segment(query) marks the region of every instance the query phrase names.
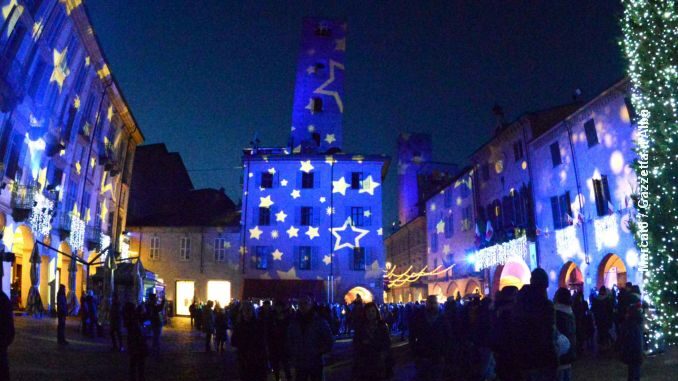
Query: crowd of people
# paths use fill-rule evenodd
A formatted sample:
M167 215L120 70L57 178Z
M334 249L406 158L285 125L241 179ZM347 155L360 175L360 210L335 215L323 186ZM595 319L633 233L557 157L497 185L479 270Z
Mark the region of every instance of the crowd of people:
M353 355L352 376L354 380L387 380L393 376L392 339L408 340L418 380L547 380L570 381L572 363L585 352L599 353L617 351L628 368L628 380L639 380L643 354L643 306L639 287L630 283L620 290L602 287L585 299L582 293L559 287L551 301L547 296L548 278L544 270L538 268L532 272L530 284L521 287L506 286L492 298L475 295L463 299L450 297L441 306L437 296L430 296L423 302L382 304L364 303L359 294L352 304L317 304L308 296L292 301L234 301L223 307L213 301L193 304L189 307L191 327L204 335L205 351L223 353L229 344L235 349L240 376L242 380L263 381L272 373L275 380L322 380L325 355L331 351L336 337L352 337ZM114 293L108 319L113 350L123 350L122 327L126 333L126 347L130 360L130 380L144 380L144 361L149 353L146 337L152 337L152 347L158 349L165 318L165 299L150 295L143 304L121 303ZM8 379L7 347L12 343L13 331L10 300L3 294L1 299L0 379ZM98 301L94 294L88 293L82 297L82 334L90 336L104 336L97 315ZM61 286L57 295L58 344L67 344L64 329L67 314L65 289Z

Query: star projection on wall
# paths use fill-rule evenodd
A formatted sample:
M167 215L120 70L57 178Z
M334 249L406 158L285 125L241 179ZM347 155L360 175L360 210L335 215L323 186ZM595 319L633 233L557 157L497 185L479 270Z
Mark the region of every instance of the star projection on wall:
M326 135L324 140L329 144L331 144L336 141L335 134L326 134Z
M442 220L440 220L436 225L436 232L439 234L443 234L445 230L445 222Z
M317 227L315 227L309 226L307 231L303 234L306 234L309 238L311 240L320 236L319 231L318 233L319 228Z
M275 260L281 261L282 259L283 254L279 249L275 249L272 253L272 257L274 261Z
M300 197L301 197L300 192L299 190L295 189L291 192L291 197L294 199L296 199Z
M298 235L299 229L294 227L292 224L286 232L288 234L288 238L298 237Z
M340 113L343 113L343 103L338 91L334 90L328 90L327 88L332 85L336 78L335 75L335 69L345 70L344 65L331 59L329 61L330 71L330 75L327 81L315 90L314 89L314 93L332 96L335 100L339 109Z
M70 73L70 71L66 65L67 58L66 57L68 48L64 48L61 52L55 49L53 51L53 65L54 67L50 79L50 83L55 82L59 87L59 91L61 92L64 83L66 79Z
M310 160L306 160L308 161L303 161L299 162L301 163L300 171L307 173L310 173L314 168L312 165Z
M282 210L279 211L279 212L275 214L276 218L276 222L282 222L284 223L287 216L287 214Z
M374 191L380 184L373 179L371 175L369 175L363 180L361 190L360 188L359 193L366 193L372 196L374 195Z
M332 260L331 255L324 255L323 259L322 260L325 265L329 266L331 264Z
M260 230L258 226L254 226L256 227L249 229L250 237L250 239L254 239L259 240L261 235L263 232L264 231Z
M332 188L332 193L339 193L344 196L346 195L346 191L350 186L350 184L346 182L345 178L343 176L338 179L340 180L332 181L333 190Z
M265 197L260 197L260 202L259 207L264 208L269 208L275 203L271 200L271 196L270 195Z
M352 249L360 246L360 240L368 234L370 230L359 228L353 225L350 217L345 220L344 224L340 227L334 227L330 229L331 233L336 239L334 250L337 251L345 247ZM352 244L349 236L353 233L353 239ZM342 243L342 235L345 242Z
M282 187L286 187L288 184L288 180L284 179L282 179L281 181L280 179L280 184Z

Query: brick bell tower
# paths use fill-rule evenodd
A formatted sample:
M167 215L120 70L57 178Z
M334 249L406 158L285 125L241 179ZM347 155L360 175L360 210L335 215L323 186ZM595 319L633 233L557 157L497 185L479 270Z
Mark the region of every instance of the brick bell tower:
M298 62L290 139L290 146L293 153L334 153L342 150L342 118L344 110L344 69L346 25L345 20L331 20L319 18L304 18L303 23L301 44Z

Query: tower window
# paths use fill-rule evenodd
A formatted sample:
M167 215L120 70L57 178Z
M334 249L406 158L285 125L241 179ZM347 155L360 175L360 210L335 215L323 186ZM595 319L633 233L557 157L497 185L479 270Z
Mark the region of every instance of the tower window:
M351 189L361 189L362 187L363 173L361 172L352 172L351 175Z
M314 97L313 99L312 97L312 111L313 113L320 112L323 110L323 104L322 99L318 97Z

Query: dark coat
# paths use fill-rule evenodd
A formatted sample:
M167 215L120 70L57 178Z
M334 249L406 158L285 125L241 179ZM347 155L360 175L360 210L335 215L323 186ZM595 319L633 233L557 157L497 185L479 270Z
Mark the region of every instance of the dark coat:
M311 313L310 316L299 315L289 323L287 337L287 351L290 358L296 369L312 369L323 364L322 355L329 352L332 348L334 341L329 324L315 313Z
M641 308L633 306L628 309L627 315L622 325L620 334L621 361L628 365L635 365L642 364L643 360L643 330L642 323L643 321Z
M440 360L443 355L447 352L447 346L451 341L450 332L451 330L448 323L443 314L439 312L434 317L428 314L425 309L416 313L410 323L410 333L409 342L415 356L417 357Z
M539 290L535 290L525 285L520 293L512 316L513 324L513 331L511 335L514 341L515 358L520 369L527 370L547 368L555 369L558 365L558 359L556 339L555 315L553 303Z
M261 379L267 369L267 362L268 360L267 353L266 332L264 324L259 320L254 318L248 322L242 321L235 325L230 343L237 349L237 357L242 380L254 380Z
M129 320L125 322L127 333L127 349L130 356L144 357L148 354L148 350L145 336L143 335L140 321L135 318Z
M556 315L556 325L558 332L562 334L568 338L570 345L568 352L560 356L559 361L560 365L571 364L576 358L576 321L572 309L567 306L557 304L555 305Z
M375 325L370 325L365 322L357 327L355 333L353 340L354 354L354 380L383 380L391 376L392 360L390 351L391 347L391 343L388 326L384 321L378 321Z
M12 306L10 300L4 292L0 291L0 352L7 352L8 346L12 343L15 336L15 332L12 311Z
M289 324L289 317L285 316L283 318L275 317L270 320L268 327L268 340L270 355L272 359L280 359L285 357L286 353L286 343Z
M68 314L68 303L66 297L66 293L64 292L58 292L57 295L57 314L58 318L65 318Z

